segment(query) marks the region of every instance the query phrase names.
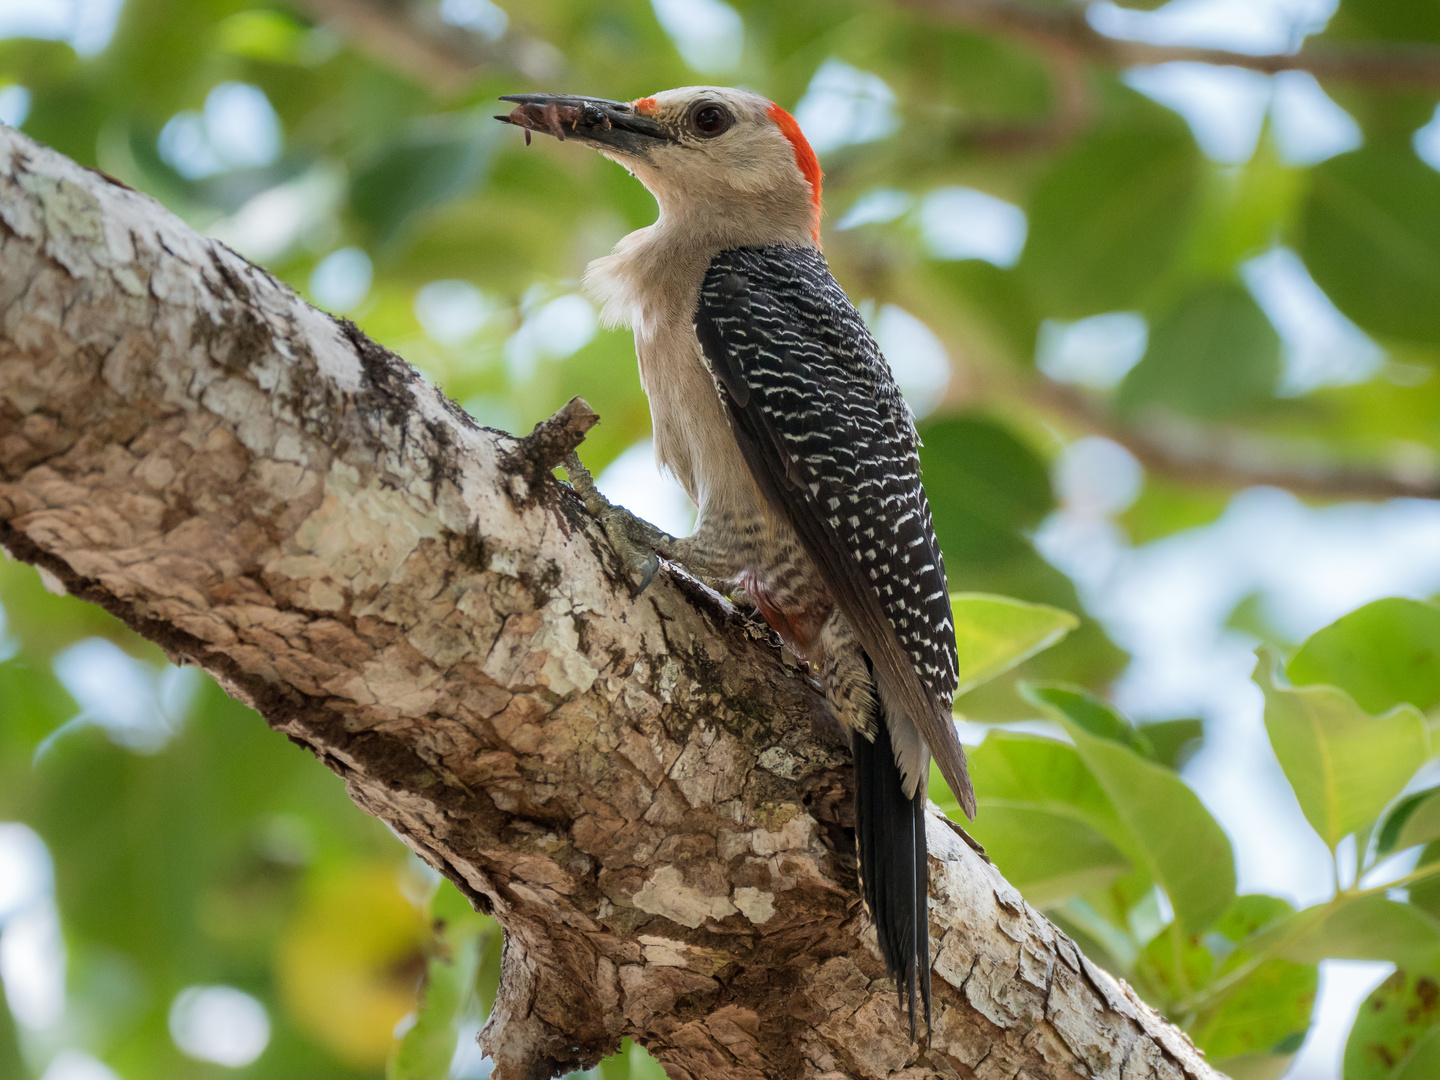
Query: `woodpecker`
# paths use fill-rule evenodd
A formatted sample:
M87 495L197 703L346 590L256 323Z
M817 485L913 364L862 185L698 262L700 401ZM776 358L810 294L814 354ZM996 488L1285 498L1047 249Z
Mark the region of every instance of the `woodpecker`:
M586 145L623 166L646 186L659 203L658 221L621 239L612 253L589 264L584 281L607 323L633 328L642 385L650 402L657 460L677 477L699 510L693 535L677 539L607 502L574 456L566 462L573 484L644 588L662 555L723 591L738 591L815 671L835 716L850 732L856 771L856 830L862 895L915 1038L917 997L930 1030L927 859L924 813L931 755L968 815L974 817L974 794L950 712L957 681L957 654L945 571L921 480L914 419L864 321L830 272L820 244L821 168L791 114L757 93L718 87L686 87L627 102L569 95L523 94L501 98L515 106L501 121Z

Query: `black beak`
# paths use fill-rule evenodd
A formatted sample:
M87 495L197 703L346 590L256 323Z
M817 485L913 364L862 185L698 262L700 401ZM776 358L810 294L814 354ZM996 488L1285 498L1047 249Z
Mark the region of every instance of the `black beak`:
M527 146L531 130L537 130L551 134L563 141L570 136L590 144L628 154L643 155L659 144L677 141L677 134L671 127L637 112L631 104L581 96L542 94L503 95L500 100L515 103L517 107L507 115L497 115L495 119L525 128Z

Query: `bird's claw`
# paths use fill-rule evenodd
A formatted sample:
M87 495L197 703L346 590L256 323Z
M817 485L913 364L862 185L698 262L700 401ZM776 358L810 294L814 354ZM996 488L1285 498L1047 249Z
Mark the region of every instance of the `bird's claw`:
M648 533L655 532L654 528L625 509L612 504L595 486L592 476L575 453L571 451L564 462L572 487L581 498L587 510L600 524L612 546L620 556L632 581L639 579L631 594L632 600L644 592L659 569L660 557L648 541Z
M612 546L621 557L633 586L630 599L638 598L651 583L660 566L660 557L655 551L642 543L637 543L628 527L639 520L622 508L609 505L607 514L597 515Z
M639 567L640 580L632 595L632 599L638 598L646 589L653 579L660 566L660 559L658 554L652 551Z

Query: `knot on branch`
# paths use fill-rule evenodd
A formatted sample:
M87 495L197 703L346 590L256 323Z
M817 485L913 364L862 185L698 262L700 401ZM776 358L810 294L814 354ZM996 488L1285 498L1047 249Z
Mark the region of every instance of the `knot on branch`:
M576 395L550 417L536 425L529 435L519 438L502 460L503 469L510 474L509 493L517 504L527 504L539 486L583 441L587 433L601 418L583 398Z

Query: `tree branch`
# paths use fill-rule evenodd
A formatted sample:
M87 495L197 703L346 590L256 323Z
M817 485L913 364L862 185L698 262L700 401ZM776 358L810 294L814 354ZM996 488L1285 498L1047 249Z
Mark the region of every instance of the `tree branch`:
M1189 61L1246 68L1271 74L1289 70L1304 70L1319 77L1384 86L1440 87L1440 48L1427 44L1396 42L1366 46L1312 45L1294 54L1248 54L1219 49L1160 45L1116 39L1100 33L1087 22L1086 5L1041 6L1021 0L898 0L903 5L934 18L1023 40L1049 52L1076 55L1114 67Z
M411 5L401 0L295 0L297 6L318 21L336 28L362 52L399 71L419 83L442 93L449 93L462 88L472 80L477 68L496 61L496 54L484 46L478 36L454 27L447 35L417 19Z
M475 80L479 70L486 67L513 70L539 82L558 75L559 53L548 43L511 31L501 43L493 43L471 30L443 22L436 3L416 3L411 0L291 0L307 15L340 31L361 52L442 96L461 91Z
M1148 471L1185 483L1236 489L1257 486L1275 486L1300 496L1332 500L1375 501L1396 498L1440 499L1440 477L1431 461L1380 467L1334 461L1322 446L1228 428L1217 429L1171 414L1125 425L1072 388L1038 379L1022 393L1027 403L1059 415L1088 432L1104 436L1126 447Z
M617 561L575 496L538 466L577 432L565 418L528 443L478 426L395 357L154 204L8 129L0 129L0 542L217 680L344 778L349 793L505 927L504 983L482 1040L503 1080L529 1080L592 1064L628 1034L656 1053L672 1077L1093 1077L1216 1080L1186 1038L1083 956L932 810L929 820L936 1007L933 1045L910 1046L855 886L848 754L816 691L759 628L680 574L665 572L634 602Z

